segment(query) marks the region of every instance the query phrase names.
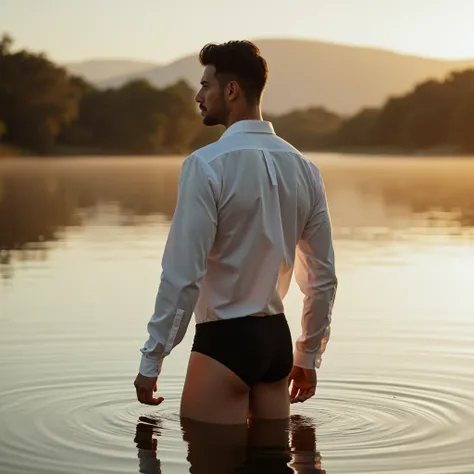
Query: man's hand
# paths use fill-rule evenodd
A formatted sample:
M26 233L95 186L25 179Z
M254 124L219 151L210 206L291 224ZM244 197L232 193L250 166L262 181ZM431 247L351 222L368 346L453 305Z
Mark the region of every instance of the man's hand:
M136 391L138 402L149 405L158 405L165 399L162 397L154 398L152 393L157 391L157 377L146 377L139 373L136 378L134 384Z
M290 395L290 402L292 403L303 402L311 397L315 394L317 383L316 369L307 369L295 366L293 366L288 380L289 388L292 382L292 385Z

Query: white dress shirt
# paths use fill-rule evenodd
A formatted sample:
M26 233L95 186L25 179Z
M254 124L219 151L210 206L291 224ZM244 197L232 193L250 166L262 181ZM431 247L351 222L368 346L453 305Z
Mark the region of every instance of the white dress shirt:
M149 339L141 350L142 356L139 372L152 378L160 373L163 360L184 337L193 313L197 323L248 316L264 316L285 312L282 301L288 290L293 272L304 297L301 334L295 343L294 364L304 368L318 368L330 333L331 314L337 285L331 226L323 181L316 165L288 143L276 135L270 122L244 119L230 126L218 141L194 152L183 163L179 181L177 202L162 260L162 274L153 314L148 324Z

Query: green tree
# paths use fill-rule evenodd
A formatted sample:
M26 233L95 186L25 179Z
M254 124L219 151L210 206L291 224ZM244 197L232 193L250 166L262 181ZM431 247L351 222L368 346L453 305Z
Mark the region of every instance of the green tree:
M80 92L81 98L78 119L62 132L61 140L68 145L83 146L93 149L100 149L114 153L154 154L159 153L182 153L188 150L200 129L200 120L197 114L197 109L193 101L194 93L185 82L179 82L164 89L157 89L145 80L134 80L117 89L99 90L76 79L75 86Z
M373 145L374 144L375 138L375 129L377 121L379 117L380 111L374 108L367 108L362 110L358 113L344 121L337 132L335 139L335 145L362 147Z
M7 130L6 139L16 144L32 150L40 154L52 151L56 138L60 132L61 128L75 118L77 111L78 98L70 84L68 76L65 70L56 66L42 55L36 55L25 51L11 52L11 38L4 36L0 44L0 120L4 122Z
M192 142L199 132L202 121L197 113L198 109L194 100L195 92L185 81L178 81L177 83L164 89L162 92L163 96L161 113L165 115L168 119L168 124L164 140L164 145L167 150L178 153L186 152L190 147Z
M429 80L418 85L410 92L404 96L390 98L382 108L375 123L374 144L391 145L401 146L407 149L422 149L447 144L470 149L471 137L474 133L474 124L471 113L471 99L474 95L474 70L467 70L450 73L444 81Z
M462 104L457 108L453 118L450 133L452 143L457 143L461 148L463 150L467 152L474 152L474 94L465 98Z
M190 145L190 149L195 150L203 147L218 140L221 136L223 132L223 127L219 126L212 127L204 126L202 123L198 128L196 133Z
M272 121L276 132L283 138L302 150L314 150L324 148L328 146L330 137L338 130L342 122L342 120L340 116L321 107L314 107L302 110L296 110L280 116L267 116L268 119Z
M5 33L4 33L0 39L0 56L4 56L10 53L12 44L13 44L13 40L11 36Z
M399 125L399 132L398 141L402 146L413 149L426 148L446 143L448 136L451 111L453 104L449 97L445 86L438 81L430 80L416 86L412 93L405 97L405 109Z

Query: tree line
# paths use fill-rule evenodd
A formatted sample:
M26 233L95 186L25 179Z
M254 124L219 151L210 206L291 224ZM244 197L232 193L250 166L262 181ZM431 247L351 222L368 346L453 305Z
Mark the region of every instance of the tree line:
M389 98L381 109L365 109L344 121L334 137L335 144L346 146L392 146L407 150L423 150L444 147L453 147L462 152L474 152L474 69L450 73L443 81L428 80L415 86L413 90L402 96Z
M0 133L6 142L36 153L47 155L65 149L96 153L140 154L149 153L182 153L192 147L203 128L193 101L194 91L183 81L159 90L143 80L131 81L120 88L101 90L79 77L68 74L66 70L50 61L44 55L23 51L13 51L11 38L5 35L0 41Z
M133 80L118 88L100 89L80 77L72 75L42 54L36 54L25 50L13 51L13 40L5 34L0 40L0 140L39 155L71 153L134 154L183 154L216 140L223 131L218 127L208 128L203 126L194 99L195 91L184 80L160 89L143 80ZM382 107L364 109L352 116L345 117L321 107L313 107L280 115L264 114L264 118L272 121L277 133L301 150L332 150L352 148L393 147L407 151L414 151L446 146L467 152L474 152L474 69L450 73L443 81L428 80L416 86L404 96L390 97Z

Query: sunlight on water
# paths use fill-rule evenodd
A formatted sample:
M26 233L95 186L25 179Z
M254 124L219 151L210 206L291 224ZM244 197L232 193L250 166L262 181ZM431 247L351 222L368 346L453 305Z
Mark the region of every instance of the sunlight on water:
M133 384L160 275L160 260L174 206L180 159L92 159L0 162L0 473L10 474L83 473L186 473L240 472L359 473L472 473L474 464L474 195L474 161L459 159L364 158L314 155L325 179L334 228L339 285L331 339L320 371L317 397L293 408L290 427L256 427L246 435L233 431L217 431L205 426L183 426L179 417L179 400L193 334L192 328L165 363L158 385L165 402L156 410L136 403ZM302 298L294 283L284 303L293 336L298 336Z

